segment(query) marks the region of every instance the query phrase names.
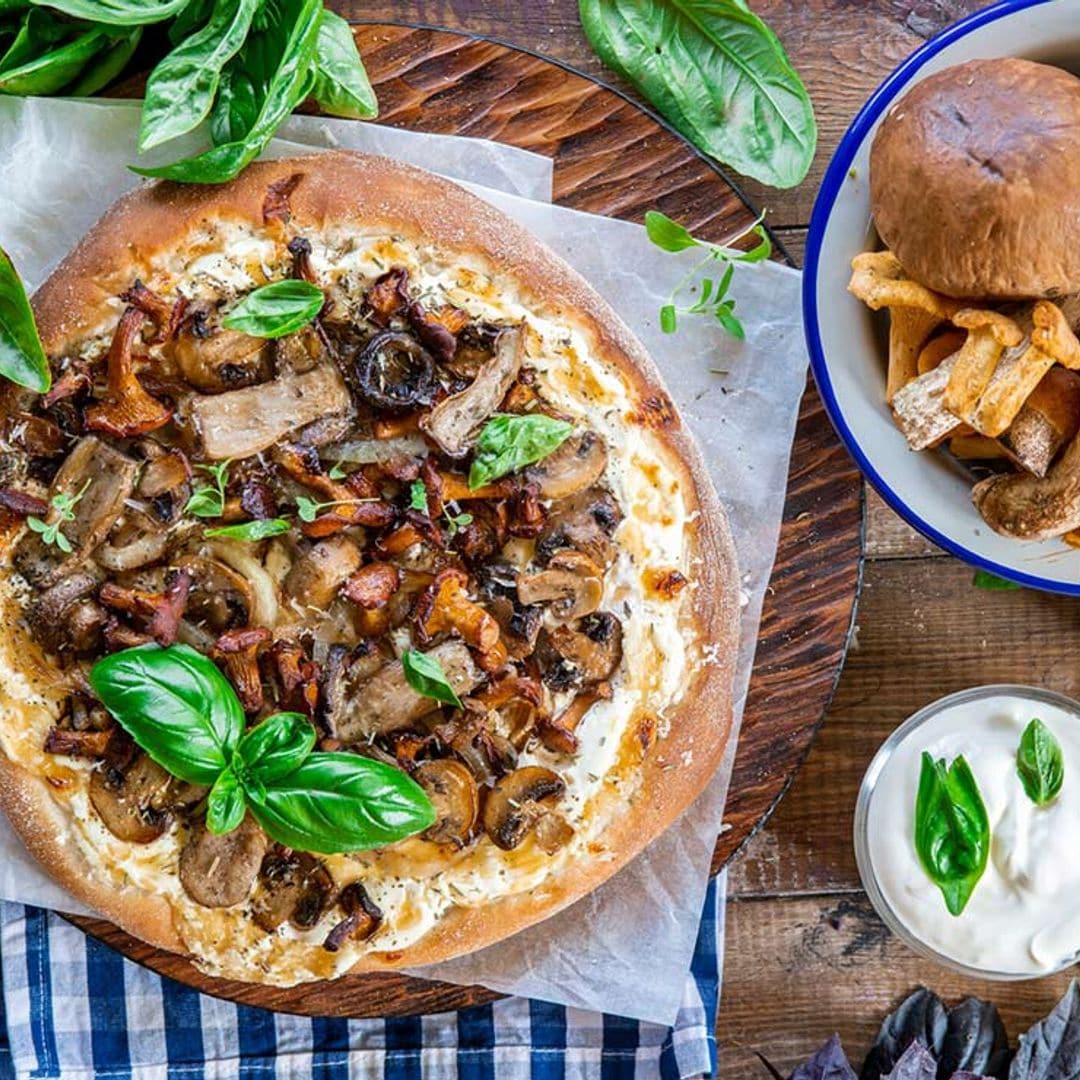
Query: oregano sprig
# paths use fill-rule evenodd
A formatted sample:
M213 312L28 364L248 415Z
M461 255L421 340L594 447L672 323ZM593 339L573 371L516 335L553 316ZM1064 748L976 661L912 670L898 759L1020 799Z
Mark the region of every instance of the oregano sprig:
M69 554L73 551L73 546L62 530L62 525L75 519L75 507L81 501L93 480L89 477L76 494L61 492L54 495L50 501L50 505L56 513L53 522L47 522L36 516L27 517L27 524L31 531L39 534L44 543L51 546L55 545L62 553Z

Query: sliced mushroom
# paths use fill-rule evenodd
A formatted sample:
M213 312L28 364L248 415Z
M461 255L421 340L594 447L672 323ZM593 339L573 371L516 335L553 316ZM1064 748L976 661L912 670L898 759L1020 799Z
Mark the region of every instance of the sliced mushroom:
M358 394L369 404L379 409L395 411L412 409L430 403L435 389L435 364L431 353L412 336L401 332L388 330L375 335L359 350L355 363L355 383Z
M547 527L537 540L536 556L539 561L546 562L559 550L569 547L582 552L604 570L614 561L616 549L611 539L621 520L620 509L611 494L601 489L590 488L558 504L554 509Z
M165 797L173 778L149 757L142 753L123 771L105 766L91 773L88 791L89 800L108 830L120 839L132 843L150 843L164 833L170 821L170 815L165 806Z
M597 483L606 468L608 457L606 444L598 434L589 430L570 435L552 454L526 469L525 475L528 480L539 484L539 497L548 500L557 500L571 496Z
M288 920L299 930L309 929L317 923L328 903L333 889L333 880L323 863L309 853L276 851L266 855L261 864L258 886L252 900L252 918L262 929L272 932Z
M114 733L109 730L74 730L53 726L48 731L42 749L50 754L98 759L104 758Z
M98 581L92 574L77 572L64 577L34 598L27 610L27 620L34 636L48 651L56 653L66 649L82 652L92 651L96 647L107 618L106 613L90 598L97 587Z
M553 855L570 841L575 834L573 829L561 814L549 812L542 815L537 821L534 827L534 834L538 845L547 855Z
M179 861L179 876L182 885L191 899L208 908L230 907L246 899L256 878L268 844L267 837L249 815L231 832L221 835L212 834L201 821L194 827L181 853Z
M367 940L377 931L383 920L383 912L369 897L361 882L352 882L343 889L339 897L339 904L346 913L346 917L329 932L323 946L328 952L337 952L348 939Z
M565 782L552 770L539 766L524 766L504 777L486 798L483 814L484 831L497 846L504 850L512 850L518 846L548 808L542 804L558 799L565 791Z
M172 494L177 501L182 501L181 496L186 497L191 474L191 466L183 452L177 449L164 453L159 453L146 463L138 484L138 494L144 499L158 499L163 496Z
M64 574L66 570L83 564L90 552L102 542L115 524L133 491L138 467L134 460L93 436L87 436L76 444L57 473L50 490L50 500L62 494L74 499L81 494L73 509L74 519L62 523L61 530L73 550L68 556L54 546L46 546L37 533L28 533L20 543L14 557L17 568L35 586L47 586Z
M265 340L218 326L210 326L204 312L198 312L188 320L172 347L172 356L185 380L193 387L202 392L213 394L240 389L265 380L271 375Z
M541 635L537 651L544 680L553 690L562 690L606 679L612 674L622 658L622 626L612 613L600 611L586 616L574 624L560 625Z
M395 660L385 665L366 681L352 682L332 699L326 719L332 735L346 744L362 741L372 735L404 729L441 707L439 702L414 690L407 681L401 661ZM466 647L460 640L451 639L429 650L429 655L440 664L450 684L460 696L472 690L483 678Z
M594 612L599 608L604 590L602 570L583 553L572 550L557 552L550 560L546 568L536 573L519 575L517 587L518 598L523 605L548 603L551 615L559 622L568 622Z
M19 517L37 516L42 518L48 513L49 505L45 500L26 492L4 487L0 489L0 507Z
M329 606L344 583L360 569L363 559L360 549L351 540L339 535L320 541L294 563L284 582L284 592L298 604L321 611Z
M469 770L459 762L448 758L424 762L417 766L412 775L425 791L431 801L436 814L436 822L421 835L424 839L437 843L453 844L459 848L470 842L479 813L479 794L476 782Z
M524 356L524 332L520 326L505 328L499 336L492 359L481 368L475 379L466 389L439 402L420 422L421 427L450 457L462 457L468 452L485 422L498 407L519 372Z
M186 615L189 619L200 625L204 625L216 636L227 630L249 624L253 615L253 601L251 585L243 575L219 560L197 556L186 556L177 561L178 568L189 570L192 580Z
M191 405L191 415L201 439L205 456L212 460L244 458L268 449L291 432L323 417L347 412L352 404L341 376L332 365L324 363L304 373L284 375L266 383L210 396L196 396Z
M107 540L94 551L93 557L96 562L107 570L119 573L133 570L159 561L164 558L170 546L171 539L168 526L143 511L129 508L111 532Z
M537 732L544 745L554 752L568 754L576 753L578 748L578 739L576 731L587 712L597 701L611 698L611 686L603 681L594 687L577 694L569 705L560 713L553 717L539 717L537 724Z
M59 426L47 418L24 412L18 412L8 418L3 427L4 441L15 448L25 451L32 456L50 458L60 455L66 447L67 438Z

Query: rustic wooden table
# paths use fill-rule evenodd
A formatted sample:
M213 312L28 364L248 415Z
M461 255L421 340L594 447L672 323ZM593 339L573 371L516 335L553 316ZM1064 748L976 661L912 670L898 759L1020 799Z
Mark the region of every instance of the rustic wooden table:
M906 528L872 493L867 496L866 568L857 635L824 727L799 776L774 817L730 868L726 964L718 1034L724 1080L766 1076L753 1051L761 1051L784 1076L831 1033L838 1030L857 1068L887 1008L920 981L952 1000L973 993L997 1001L1013 1039L1052 1006L1068 979L994 985L961 978L921 960L894 939L873 913L860 887L850 840L855 796L863 770L883 738L914 709L943 694L981 683L1013 681L1042 685L1073 695L1080 693L1080 669L1070 664L1071 636L1080 626L1080 607L1068 599L1025 592L984 592L973 587L971 571ZM859 106L895 65L931 35L984 4L974 0L755 0L753 7L773 25L806 82L815 103L820 130L818 157L806 182L792 191L774 191L747 181L745 189L799 259L818 182L834 148ZM575 0L333 0L332 6L351 19L417 21L481 33L554 57L609 80L580 31Z

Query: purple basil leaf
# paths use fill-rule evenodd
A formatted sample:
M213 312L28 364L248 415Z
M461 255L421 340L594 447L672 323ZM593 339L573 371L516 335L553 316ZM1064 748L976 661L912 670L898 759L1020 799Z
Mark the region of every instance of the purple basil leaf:
M1073 981L1065 995L1046 1018L1032 1026L1020 1039L1018 1048L1008 1073L1009 1080L1072 1080L1080 1075L1080 983Z
M789 1080L856 1080L855 1074L842 1048L838 1035L834 1034L813 1056L793 1071Z
M939 1055L947 1029L947 1011L941 1000L931 991L922 986L910 995L884 1021L874 1044L864 1061L859 1080L879 1080L890 1071L910 1044L918 1039L935 1058Z
M933 1054L919 1041L914 1041L909 1045L883 1080L936 1080L937 1072L937 1062Z
M952 1074L949 1080L992 1080L992 1078L985 1077L982 1074L965 1070L958 1070Z
M995 1006L971 996L949 1010L945 1035L938 1057L938 1080L949 1080L960 1072L1003 1080L1007 1076L1010 1057L1007 1033Z

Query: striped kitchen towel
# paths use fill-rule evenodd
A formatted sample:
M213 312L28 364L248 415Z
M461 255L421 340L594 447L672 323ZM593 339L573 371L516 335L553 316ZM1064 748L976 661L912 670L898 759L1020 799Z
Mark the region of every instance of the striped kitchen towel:
M600 1077L604 1080L714 1076L716 1072L715 1024L723 943L723 878L709 886L690 975L676 1024L670 1028L514 997L455 1013L380 1020L311 1019L269 1012L207 997L130 962L49 911L6 902L0 905L0 967L3 983L0 1023L0 1080L11 1077L131 1080L269 1080L363 1078L409 1079L422 1077L503 1080Z

